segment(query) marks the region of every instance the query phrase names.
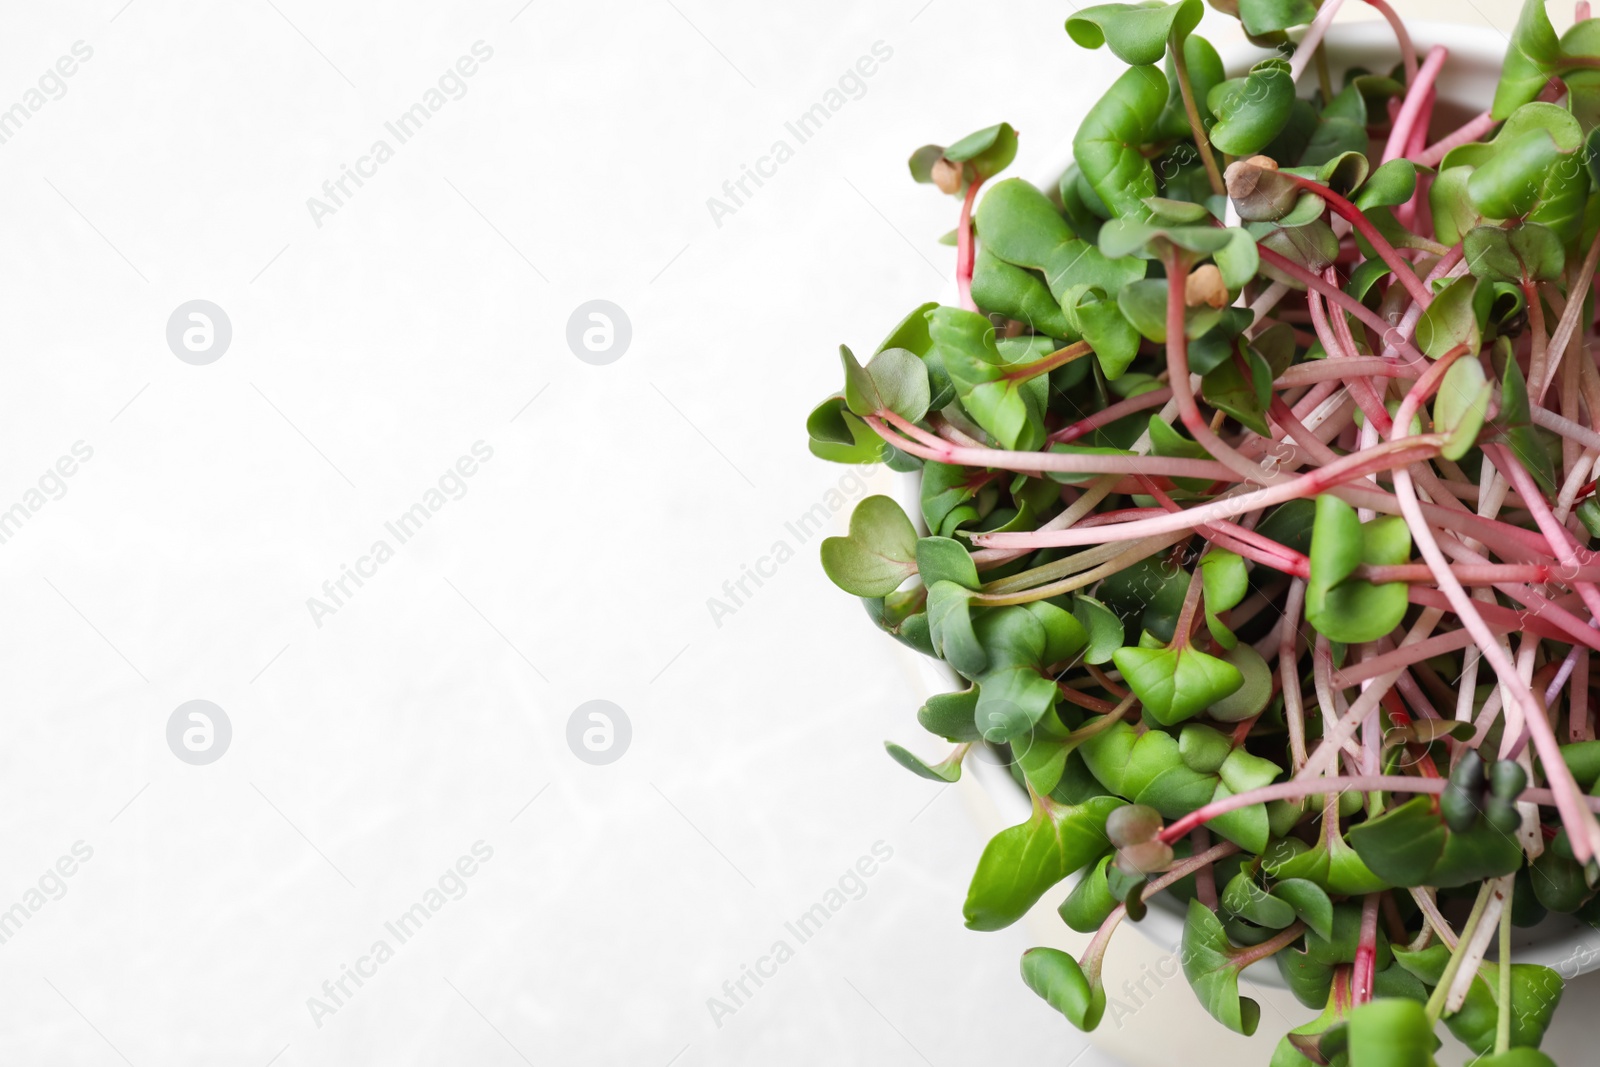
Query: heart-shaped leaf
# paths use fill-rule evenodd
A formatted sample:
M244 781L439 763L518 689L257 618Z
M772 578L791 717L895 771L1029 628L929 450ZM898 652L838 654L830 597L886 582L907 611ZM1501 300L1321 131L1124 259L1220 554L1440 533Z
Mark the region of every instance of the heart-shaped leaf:
M1163 725L1172 725L1191 717L1237 690L1244 682L1238 669L1225 661L1200 651L1186 643L1178 648L1123 648L1113 655L1113 661L1148 713Z
M841 346L840 351L846 378L845 398L851 412L859 416L872 415L885 410L891 411L911 422L919 421L926 414L931 396L928 371L919 357L904 349L887 349L876 354L865 368L861 367L847 346Z
M1310 549L1310 576L1307 584L1306 615L1312 626L1332 640L1353 644L1377 640L1391 632L1401 621L1409 603L1406 583L1398 582L1376 584L1350 577L1359 564L1394 565L1408 561L1411 545L1409 532L1402 517L1380 517L1362 525L1353 507L1337 498L1327 494L1317 497L1316 518Z
M1466 260L1473 274L1484 280L1518 285L1559 279L1566 262L1560 239L1549 228L1530 222L1508 230L1495 226L1477 226L1466 233L1463 239Z
M883 597L894 591L915 569L917 535L915 529L897 502L887 496L875 495L863 499L852 514L847 537L828 537L821 545L823 567L834 583L847 592L864 597Z

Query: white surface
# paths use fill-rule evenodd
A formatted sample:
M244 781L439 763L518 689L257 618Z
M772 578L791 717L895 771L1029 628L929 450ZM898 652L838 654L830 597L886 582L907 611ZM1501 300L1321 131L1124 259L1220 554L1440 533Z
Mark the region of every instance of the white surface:
M890 764L878 742L920 740L908 663L819 572L815 544L785 529L847 475L804 455L803 414L836 384L835 345L872 346L901 313L943 288L954 205L905 177L909 149L1006 118L1024 131L1020 173L1048 155L1116 67L1066 40L1055 2L740 5L709 0L428 4L107 2L12 6L0 35L1 109L81 39L94 53L0 150L0 190L11 210L0 266L5 297L0 510L19 500L79 440L94 454L0 549L8 710L0 756L0 910L81 839L94 853L0 948L0 1062L22 1064L920 1064L1070 1062L1084 1043L1017 978L1024 932L966 933L959 905L982 839L959 804ZM706 1006L880 840L894 855L736 1014L716 1024ZM305 206L480 39L494 55L319 228ZM319 629L306 606L480 440L494 456ZM306 1003L369 947L481 839L494 857L319 1028ZM705 205L882 40L894 55L720 227ZM591 298L612 299L632 317L633 346L609 367L581 363L565 345L568 314ZM196 297L217 302L232 318L232 348L209 367L179 362L163 336L172 309ZM189 767L166 747L168 715L196 697L226 708L235 735L218 763ZM581 764L565 743L569 713L600 697L632 718L632 748L609 767ZM718 627L706 601L782 540L795 554Z

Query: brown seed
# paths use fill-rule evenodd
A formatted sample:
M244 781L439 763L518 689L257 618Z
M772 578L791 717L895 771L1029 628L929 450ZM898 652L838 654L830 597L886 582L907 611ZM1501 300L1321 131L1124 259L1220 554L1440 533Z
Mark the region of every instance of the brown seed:
M1185 304L1189 307L1196 307L1202 304L1218 309L1227 305L1229 297L1228 290L1217 267L1212 264L1204 264L1194 269L1188 276L1185 283Z
M959 192L963 185L962 165L942 157L936 161L931 169L931 176L934 184L943 192L947 194L955 194Z

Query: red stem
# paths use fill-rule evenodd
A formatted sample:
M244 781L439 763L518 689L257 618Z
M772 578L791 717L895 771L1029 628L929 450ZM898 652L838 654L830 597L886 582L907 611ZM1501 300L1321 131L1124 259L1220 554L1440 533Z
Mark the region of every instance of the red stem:
M971 289L975 258L975 246L971 215L977 192L983 181L982 177L974 179L969 185L960 212L957 235L958 239L957 278L961 306L967 310L976 311L977 307L971 295Z

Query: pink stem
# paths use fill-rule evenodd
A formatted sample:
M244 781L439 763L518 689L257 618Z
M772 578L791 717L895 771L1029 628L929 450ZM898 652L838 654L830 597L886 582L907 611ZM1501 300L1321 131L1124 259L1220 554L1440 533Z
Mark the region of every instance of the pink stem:
M1348 221L1368 242L1381 259L1394 271L1397 281L1405 287L1413 300L1425 308L1431 303L1432 295L1423 282L1363 212L1348 200L1327 186L1310 178L1286 173L1299 187L1320 197L1337 213Z
M1313 56L1344 0L1326 0L1297 47L1291 61L1291 78L1297 82L1309 65Z
M1341 289L1328 283L1320 277L1269 248L1258 246L1258 252L1262 262L1291 277L1335 303L1378 333L1385 343L1404 353L1408 358L1420 362L1426 359L1413 345L1399 337L1398 330Z
M994 467L1022 472L1067 472L1081 474L1147 475L1204 479L1215 481L1235 481L1235 476L1225 467L1216 461L1158 456L1043 453L957 446L936 437L930 441L919 440L932 435L914 433L918 428L891 412L885 411L864 420L885 440L911 455L951 465L978 467ZM892 432L884 423L885 418L901 431L920 439L911 440Z
M1449 51L1442 46L1437 45L1430 49L1416 77L1411 83L1393 127L1381 161L1386 162L1401 156L1408 142L1414 125L1418 120L1426 96L1441 71Z
M957 281L962 308L975 312L977 308L971 294L971 289L975 258L974 238L971 217L977 191L983 182L983 178L977 178L969 184L959 216L958 229Z
M1412 160L1420 166L1437 167L1448 152L1461 145L1478 141L1499 123L1491 117L1490 111L1484 111L1421 152L1411 156Z
M1570 838L1575 857L1584 864L1600 852L1600 823L1585 805L1584 796L1567 767L1546 714L1479 613L1478 604L1456 580L1423 515L1408 470L1398 467L1393 474L1395 491L1411 530L1416 546L1433 569L1440 588L1465 627L1471 631L1481 654L1495 672L1508 699L1517 704L1554 789L1555 802ZM1453 359L1442 357L1406 395L1397 412L1391 440L1405 440L1413 417L1425 397L1435 388Z
M1396 34L1401 51L1405 72L1407 86L1416 80L1418 72L1418 62L1415 47L1401 18L1385 0L1366 0L1369 6L1380 12L1389 23Z
M1161 831L1159 838L1170 844L1186 835L1196 826L1229 812L1262 803L1320 795L1336 794L1348 791L1435 794L1443 792L1447 780L1393 775L1357 775L1349 776L1302 778L1274 784L1215 800L1176 821Z
M1378 907L1382 893L1369 893L1363 899L1359 937L1353 972L1353 1003L1359 1005L1370 1001L1373 997L1376 968L1377 947L1376 940Z
M1116 527L1093 531L1061 530L1046 532L991 533L974 535L974 542L988 548L1041 548L1103 543L1114 540L1128 540L1191 530L1197 526L1317 494L1377 471L1395 469L1437 453L1442 438L1425 436L1407 439L1416 452L1395 450L1392 442L1345 457L1317 471L1274 485L1209 502L1175 515L1121 524ZM1055 457L1077 460L1095 457ZM1139 457L1099 457L1125 460Z
M1158 388L1111 405L1088 417L1051 434L1048 439L1050 443L1068 443L1085 436L1128 415L1164 405L1172 396L1171 388Z

